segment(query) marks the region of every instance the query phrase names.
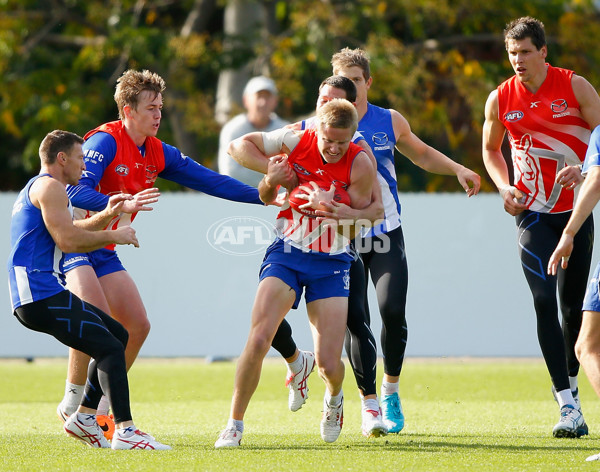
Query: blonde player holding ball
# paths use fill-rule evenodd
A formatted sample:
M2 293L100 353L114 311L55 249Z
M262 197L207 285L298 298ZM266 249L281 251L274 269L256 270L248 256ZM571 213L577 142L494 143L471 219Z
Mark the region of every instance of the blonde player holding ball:
M263 360L269 349L277 328L290 309L297 307L303 291L313 335L318 371L326 386L320 430L324 442L334 442L341 432L343 421L343 393L344 365L341 358L347 319L350 263L353 258L349 251L349 241L355 234L333 230L331 225L305 215L287 205L278 214L276 239L267 251L259 273L260 280L252 312L251 325L247 343L238 361L229 420L226 427L216 442L215 448L240 446L244 427L244 416L252 396L259 382ZM264 202L269 203L276 198L278 186L282 185L291 190L297 178L300 184L305 186L308 206L317 209L321 201L331 201L333 192L324 192L321 188L331 189L332 183L348 192L352 206L358 208L366 207L371 201L372 184L375 170L365 152L351 141L358 124L356 108L348 100L336 99L317 110L317 129L298 132L287 129L266 133L252 133L241 138L252 151L268 157L283 153L288 154L269 161L267 173L259 185L259 192Z

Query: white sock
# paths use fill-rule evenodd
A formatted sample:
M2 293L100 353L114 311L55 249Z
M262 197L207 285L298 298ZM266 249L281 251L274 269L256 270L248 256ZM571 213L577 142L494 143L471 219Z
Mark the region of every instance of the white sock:
M96 415L85 413L78 412L77 415L77 420L81 423L87 426L91 426L96 420Z
M363 411L370 410L372 411L379 412L380 407L377 399L370 399L364 400L363 398L362 403L362 409Z
M244 424L243 420L236 420L232 418L231 417L228 421L227 425L227 429L231 428L235 428L239 432L243 433L244 428Z
M343 390L340 390L339 394L334 396L332 396L330 392L326 389L325 396L325 400L329 406L337 406L342 402L343 398Z
M570 388L572 392L575 392L578 388L578 377L576 376L572 377L570 376L569 378Z
M97 410L97 415L103 415L107 416L109 412L110 406L110 404L108 398L104 395L103 394L98 405Z
M389 382L383 381L382 383L381 390L381 394L382 396L391 395L399 392L399 382Z
M561 408L566 405L576 406L572 393L570 388L557 392L557 398L559 405L560 409Z
M64 413L65 413L69 416L76 412L81 402L85 386L73 384L67 381L65 383L65 391L63 399L60 404L60 407Z
M296 360L290 363L287 363L288 367L288 368L292 373L296 374L300 372L302 370L304 362L304 357L302 351L299 351L299 354Z
M135 432L137 428L136 429L135 425L132 425L124 428L120 428L116 429L115 433L122 437L125 438L132 436Z

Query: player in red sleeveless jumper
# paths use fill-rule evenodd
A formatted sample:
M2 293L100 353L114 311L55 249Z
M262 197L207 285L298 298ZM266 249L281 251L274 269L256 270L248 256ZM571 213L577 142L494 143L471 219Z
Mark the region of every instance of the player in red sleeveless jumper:
M315 183L318 188L329 190L333 182L335 187L345 190L350 184L350 179L352 164L356 155L363 149L351 142L348 148L348 158L341 159L337 162L324 165L319 153L318 142L318 136L315 130L311 129L304 132L299 142L289 155L287 162L295 171L298 177L298 185L310 188L311 181ZM324 224L321 220L302 214L290 205L285 205L277 216L277 230L286 242L300 249L306 248L312 251L327 253L334 255L347 252L348 238L336 232L333 226Z
M259 275L260 280L252 312L252 320L247 343L237 365L230 416L227 426L214 445L218 448L239 446L242 438L244 414L259 381L262 363L277 329L289 310L297 306L303 292L312 329L318 371L326 385L321 426L321 436L325 442L335 442L341 431L343 420L343 391L344 366L341 357L347 319L350 261L349 242L357 229L351 226L334 234L325 232L330 238L326 244L313 245L313 239L306 239L298 224L303 215L284 206L278 217L278 236L267 251ZM267 173L259 185L261 199L267 203L275 200L280 184L291 190L297 182L315 182L313 191L307 184L306 202L315 210L320 201L331 201L333 191L332 184L346 185L352 207L363 208L370 204L375 168L363 150L350 142L358 124L356 109L348 100L337 99L321 107L317 113L317 130L297 133L288 129L279 130L268 133L253 133L242 138L253 151L266 157L277 156L270 160ZM297 235L294 228L300 228ZM288 156L278 156L282 152Z
M571 214L579 185L583 179L580 166L584 159L591 131L600 123L600 98L588 81L568 70L556 68L546 63L547 48L543 24L534 18L523 17L510 23L504 31L506 49L515 74L491 93L486 103L483 133L483 158L487 170L502 196L505 210L516 218L519 250L523 270L533 296L540 347L553 384L552 390L560 409L560 419L552 431L555 437L579 437L589 432L581 412L577 383L579 364L573 349L581 326L581 310L591 261L593 234L593 221L591 216L583 223L568 268L560 270L557 276L546 274L549 259ZM514 172L514 183L510 184L508 168L501 149L504 136L508 131ZM558 317L557 288L561 303L562 327Z

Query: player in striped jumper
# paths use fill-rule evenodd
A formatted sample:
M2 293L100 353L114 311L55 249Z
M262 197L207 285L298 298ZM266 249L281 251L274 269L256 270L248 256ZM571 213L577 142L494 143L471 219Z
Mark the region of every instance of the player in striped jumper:
M252 312L251 325L247 343L238 361L229 421L214 447L235 447L240 445L244 426L243 419L251 397L258 384L263 360L269 349L276 330L289 310L297 306L304 291L315 349L315 356L319 373L326 385L321 424L321 436L325 442L334 442L341 432L343 421L343 397L342 386L344 370L341 354L346 326L350 263L352 259L348 244L356 229L353 221L347 227L310 218L286 204L277 217L277 238L268 249L259 274L260 280ZM334 187L345 188L349 194L351 206L362 209L370 203L374 170L372 163L363 150L350 141L356 129L357 117L355 107L346 100L337 99L318 109L316 130L307 130L299 133L286 129L265 133L252 133L241 138L248 153L271 157L266 175L259 186L262 200L267 204L276 198L278 187L283 184L290 191L298 180L306 192L307 206L315 210L321 201L331 201Z
M350 275L350 291L348 303L349 308L345 341L346 352L358 387L361 400L361 433L368 437L378 437L387 435L387 427L383 421L380 407L377 396L376 377L377 351L376 342L369 324L365 307L366 286L367 282L361 257L357 256L351 264ZM308 378L315 364L313 352L299 350L293 340L291 327L284 318L271 344L287 361L288 372L286 376L286 385L289 389L288 404L291 411L298 411L308 399ZM319 215L331 218L359 220L366 222L376 222L384 217L379 181L374 177L371 202L366 208L356 209L335 201L324 211L317 211ZM356 101L356 87L350 79L335 74L323 80L320 86L316 109L336 98L343 98L353 103ZM356 132L351 141L361 146L371 159L376 168L376 163L370 147L360 133ZM301 130L315 128L315 116L287 126L287 128Z
M555 437L579 437L589 433L581 411L577 378L579 366L574 347L581 327L581 312L591 260L593 240L593 220L590 214L577 234L575 247L568 268L559 270L556 276L546 274L549 259L572 212L582 178L580 167L584 159L592 129L600 123L600 98L590 82L569 70L555 67L545 62L548 51L543 23L528 16L509 22L504 32L506 51L515 74L491 92L486 102L483 132L483 158L487 171L502 195L505 212L515 216L519 252L523 271L533 297L539 343L552 383L552 390L560 409L559 422L552 428ZM514 178L511 182L508 166L501 149L505 134L509 137ZM560 299L561 325L556 291Z

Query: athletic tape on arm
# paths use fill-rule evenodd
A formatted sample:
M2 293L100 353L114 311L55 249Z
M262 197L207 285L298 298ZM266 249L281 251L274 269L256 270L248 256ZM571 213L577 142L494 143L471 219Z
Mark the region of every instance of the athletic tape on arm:
M267 156L272 156L281 153L281 149L285 144L290 151L294 149L301 139L293 130L282 128L272 131L262 133L264 150Z

